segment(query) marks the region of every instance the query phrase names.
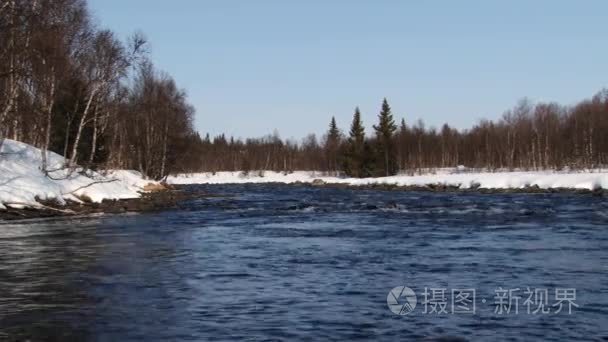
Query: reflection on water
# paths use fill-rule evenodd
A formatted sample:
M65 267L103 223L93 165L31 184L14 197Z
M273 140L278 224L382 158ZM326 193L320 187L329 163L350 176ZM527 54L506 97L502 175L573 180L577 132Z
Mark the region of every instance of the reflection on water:
M206 186L205 190L228 196L192 201L186 210L137 215L101 216L68 220L32 221L0 225L0 340L140 340L144 341L230 339L385 339L436 339L450 336L468 340L546 340L599 339L608 336L608 203L604 198L569 194L503 195L413 193L265 185ZM577 288L577 309L571 314L496 316L489 302L484 307L479 301L476 315L423 315L421 304L407 316L394 315L385 304L388 291L403 284L421 294L425 287L454 288L476 288L478 295L492 302L495 288Z

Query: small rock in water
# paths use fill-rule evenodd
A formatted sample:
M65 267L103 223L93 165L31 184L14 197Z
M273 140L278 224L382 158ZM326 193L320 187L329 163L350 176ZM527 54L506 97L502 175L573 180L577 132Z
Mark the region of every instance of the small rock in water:
M314 179L311 184L315 186L322 185L326 184L324 183L326 182L321 179Z
M392 201L387 203L386 207L390 209L396 209L398 206L396 202Z

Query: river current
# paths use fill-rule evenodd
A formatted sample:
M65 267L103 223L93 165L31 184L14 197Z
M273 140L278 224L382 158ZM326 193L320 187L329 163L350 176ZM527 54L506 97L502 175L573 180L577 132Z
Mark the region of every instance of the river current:
M69 219L35 220L0 224L0 340L65 341L337 340L520 341L608 340L608 199L578 194L505 194L443 193L338 189L282 185L209 185L190 188L216 195L185 202L180 209L153 213L90 216Z

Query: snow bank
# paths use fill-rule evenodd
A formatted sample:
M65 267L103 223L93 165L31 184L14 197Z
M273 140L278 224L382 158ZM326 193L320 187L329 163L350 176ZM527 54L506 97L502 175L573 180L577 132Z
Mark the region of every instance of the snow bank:
M297 171L287 174L269 171L260 172L251 172L246 175L241 172L227 172L184 174L169 177L168 182L174 184L218 184L241 183L293 183L297 182L310 183L315 179L319 179L327 183L335 183L355 185L386 184L393 184L401 186L417 186L436 185L453 186L462 189L476 188L499 189L513 189L537 186L542 189L559 188L582 189L592 190L599 189L608 189L608 171L574 173L570 172L541 171L535 172L479 172L461 173L456 170L443 169L436 173L410 176L403 175L375 178L345 178L325 176L319 172Z
M63 204L67 200L79 201L79 198L87 197L94 202L100 202L105 199L123 199L140 197L143 186L151 182L146 180L137 171L120 170L112 171L105 174L88 171L86 176L76 172L70 174L68 170L61 169L65 162L63 157L52 152L47 153L48 165L47 169L56 171L49 172L49 178L40 170L41 162L41 150L30 145L5 138L0 148L0 209L10 206L16 208L37 206L36 198L43 200L53 199Z

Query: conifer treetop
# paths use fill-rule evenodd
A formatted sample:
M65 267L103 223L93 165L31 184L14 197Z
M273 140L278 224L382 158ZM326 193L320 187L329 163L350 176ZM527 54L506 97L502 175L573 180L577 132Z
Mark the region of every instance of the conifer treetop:
M363 143L363 142L365 138L365 134L363 124L361 119L361 115L360 111L358 107L355 108L355 113L354 113L349 134L350 135L350 139L355 141L358 142Z
M380 114L378 115L379 119L379 124L373 126L379 138L389 139L393 135L397 128L392 114L391 109L386 98L383 99L382 108Z

